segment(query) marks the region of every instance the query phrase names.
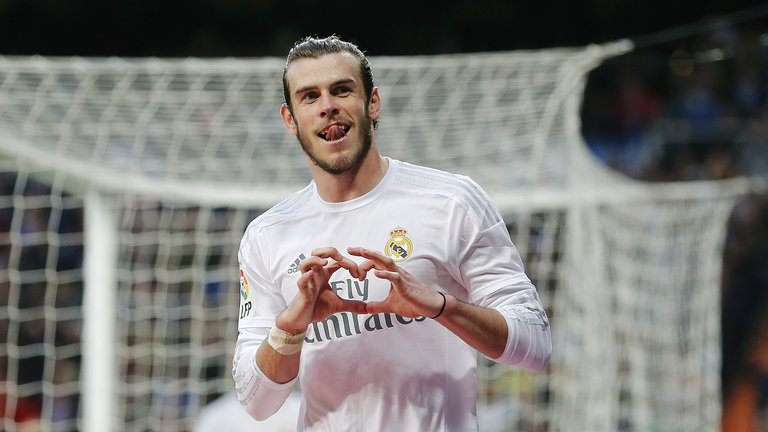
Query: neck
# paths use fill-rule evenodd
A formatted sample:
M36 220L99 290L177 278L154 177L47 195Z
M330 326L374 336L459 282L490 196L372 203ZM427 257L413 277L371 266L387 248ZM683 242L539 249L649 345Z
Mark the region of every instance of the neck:
M348 201L359 197L371 191L382 180L388 169L388 161L378 153L373 145L368 154L357 169L339 174L331 174L319 168L310 161L310 170L315 181L320 198L328 202L339 202Z

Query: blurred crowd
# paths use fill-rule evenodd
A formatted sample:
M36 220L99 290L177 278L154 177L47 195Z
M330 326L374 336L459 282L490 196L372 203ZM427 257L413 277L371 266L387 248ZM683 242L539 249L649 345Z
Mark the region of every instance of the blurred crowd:
M633 52L610 60L593 72L588 80L582 112L583 135L595 155L616 170L636 179L655 182L665 182L724 179L739 176L751 176L757 185L753 193L738 202L730 218L726 234L722 283L722 383L724 407L723 431L768 431L768 192L766 188L768 176L768 24L764 20L737 26L714 22L711 31L656 45L638 48Z
M741 175L768 176L768 42L768 24L738 28L724 25L715 31L665 44L637 48L631 53L610 59L591 74L587 86L582 112L583 135L593 152L608 165L636 179L652 181L674 181L720 179Z

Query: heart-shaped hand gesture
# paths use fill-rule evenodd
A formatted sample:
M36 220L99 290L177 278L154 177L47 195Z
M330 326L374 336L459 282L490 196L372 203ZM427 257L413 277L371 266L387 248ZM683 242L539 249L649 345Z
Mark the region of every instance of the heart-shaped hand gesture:
M341 268L345 268L354 277L364 279L366 273L360 273L356 263L339 253L337 249L332 247L314 249L310 257L302 261L299 266L302 274L297 283L299 289L297 294L283 313L278 316L276 324L279 328L296 333L303 332L313 322L324 320L336 312L366 313L366 304L361 301L344 299L338 296L329 283L330 276Z
M390 258L380 253L358 247L351 247L347 250L349 254L367 259L359 265L341 254L336 248L327 247L314 250L311 256L300 263L301 276L297 283L299 291L283 313L278 316L276 324L279 328L297 333L304 331L312 322L321 321L338 312L369 313L395 313L405 317L434 316L440 311L444 304L444 297L431 288L422 284L412 275L399 266ZM366 303L361 301L344 299L338 296L329 283L330 276L340 268L344 268L354 277L360 280L364 280L369 270L373 270L376 277L387 280L391 283L389 295L383 301Z

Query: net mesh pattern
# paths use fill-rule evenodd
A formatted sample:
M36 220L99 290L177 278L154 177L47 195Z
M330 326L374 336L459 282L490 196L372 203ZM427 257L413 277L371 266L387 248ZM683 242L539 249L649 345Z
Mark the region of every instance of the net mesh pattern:
M115 384L113 430L192 431L201 407L233 388L230 372L238 314L238 276L235 252L248 221L310 181L305 156L280 119L282 60L120 59L0 58L0 429L66 431L83 428L82 385L87 371L81 369L84 285L83 250L90 247L83 221L86 192L110 197L117 218L114 355ZM579 108L586 74L604 58L628 48L612 44L585 48L425 57L373 57L371 61L384 106L376 141L384 155L470 176L486 189L499 207L551 320L554 354L547 370L536 375L478 358L478 415L482 431L622 430L711 431L719 430L719 284L724 227L734 199L746 191L743 180L651 185L633 182L608 171L590 157L579 134Z

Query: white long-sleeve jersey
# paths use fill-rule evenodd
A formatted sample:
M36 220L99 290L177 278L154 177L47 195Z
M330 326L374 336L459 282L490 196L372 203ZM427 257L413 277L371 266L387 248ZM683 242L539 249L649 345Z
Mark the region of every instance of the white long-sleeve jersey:
M282 384L272 382L259 371L254 355L278 316L297 293L298 265L314 248L332 246L344 253L348 247L361 247L384 252L423 283L466 302L498 310L505 317L509 331L505 351L496 361L535 371L545 368L551 349L548 320L535 289L524 272L520 256L511 241L504 222L486 194L469 178L390 159L387 174L372 191L351 201L332 203L321 200L313 183L255 219L245 231L239 252L241 272L239 334L233 364L233 374L240 400L254 418L266 418L278 409L296 381ZM371 430L465 431L477 430L475 377L477 352L434 320L406 318L392 313L358 314L337 313L308 327L302 351L299 375L303 397L297 429L310 431ZM366 301L382 301L390 290L389 282L376 278L371 271L364 281L358 281L341 268L331 278L330 284L342 298Z

